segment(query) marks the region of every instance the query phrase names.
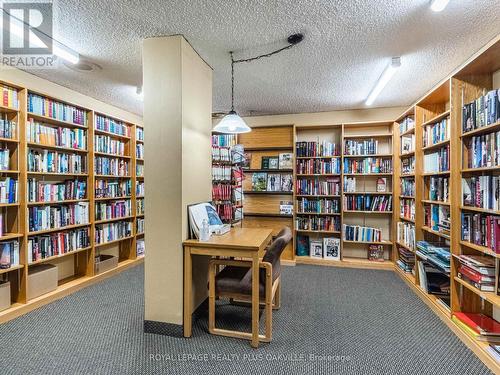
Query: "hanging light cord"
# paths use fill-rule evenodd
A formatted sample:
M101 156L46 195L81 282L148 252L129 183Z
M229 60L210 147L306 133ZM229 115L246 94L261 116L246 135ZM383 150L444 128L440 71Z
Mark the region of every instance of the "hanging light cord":
M231 59L231 112L234 112L234 64L239 63L249 62L274 55L291 48L299 42L291 42L289 38L289 45L286 46L274 51L264 54L250 58L244 59L234 60L233 54L232 50L230 53Z

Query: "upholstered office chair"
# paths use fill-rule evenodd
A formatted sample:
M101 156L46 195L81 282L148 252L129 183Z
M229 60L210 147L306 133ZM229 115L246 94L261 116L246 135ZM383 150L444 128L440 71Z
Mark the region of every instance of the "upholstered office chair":
M213 334L247 339L251 339L251 333L219 329L215 327L215 300L219 297L224 297L241 301L251 301L252 279L251 262L242 260L211 259L209 266L209 332ZM259 340L263 342L270 342L272 338L272 309L279 309L281 302L281 271L280 256L292 238L291 228L285 227L278 234L266 252L260 264L259 291L260 303L264 304L266 325L265 335L259 335ZM216 275L217 270L219 265L225 265L224 269Z

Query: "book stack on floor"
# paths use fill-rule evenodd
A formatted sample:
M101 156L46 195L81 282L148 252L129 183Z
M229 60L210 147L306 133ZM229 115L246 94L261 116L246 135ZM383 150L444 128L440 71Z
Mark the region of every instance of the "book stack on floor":
M415 257L414 253L402 247L398 247L399 254L399 258L396 263L398 267L406 273L413 273L414 275L415 261Z
M500 344L500 323L494 319L484 314L465 312L456 312L451 316L454 323L470 336L476 340L492 344L496 344ZM495 357L499 357L500 347L495 345L491 345L491 347L496 353L492 353Z
M458 270L458 277L470 285L471 285L481 291L486 292L495 292L495 262L493 258L487 256L475 255L462 255L457 256L460 263Z

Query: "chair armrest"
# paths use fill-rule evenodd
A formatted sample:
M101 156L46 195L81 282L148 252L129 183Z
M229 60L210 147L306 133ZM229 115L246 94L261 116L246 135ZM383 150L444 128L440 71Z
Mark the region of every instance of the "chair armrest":
M252 266L252 262L250 261L235 260L221 259L212 259L208 262L210 267L218 265L230 266L243 267L249 268ZM266 270L266 274L267 276L272 275L272 264L268 262L259 262L259 268L262 268Z

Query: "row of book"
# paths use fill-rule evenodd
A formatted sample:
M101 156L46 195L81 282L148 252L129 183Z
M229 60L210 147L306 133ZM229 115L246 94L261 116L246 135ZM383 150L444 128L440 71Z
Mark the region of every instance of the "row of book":
M145 240L142 238L136 240L136 253L137 257L144 256L145 254Z
M233 204L231 203L217 203L213 206L215 206L216 211L219 216L220 219L225 222L232 221L233 219Z
M58 232L45 235L29 237L28 242L28 263L32 263L38 261L54 256L59 256L77 250L86 248L90 246L89 228L83 228L74 230Z
M341 252L341 242L339 238L331 237L326 237L319 239L312 240L306 235L298 235L297 237L296 254L299 256L309 256L313 258L319 258L333 260L340 260Z
M144 177L144 165L142 164L136 164L136 176L139 177Z
M385 212L385 211L390 212L392 209L392 195L374 195L370 194L368 195L356 195L344 196L344 210L362 211Z
M413 117L407 116L399 123L399 128L400 134L404 133L410 130L415 128L415 122Z
M132 236L132 222L128 221L119 221L117 222L95 225L95 244L102 244L113 241Z
M35 178L29 178L27 181L27 186L28 202L54 202L66 200L72 200L85 199L87 190L87 183L83 180L67 180L63 182L57 182L59 183L40 181Z
M447 206L431 204L424 206L424 225L428 227L434 231L442 233L446 235L450 235L450 208Z
M144 145L142 144L136 144L136 158L140 159L144 159Z
M230 165L212 165L212 181L231 181L232 179L232 175L233 167Z
M344 240L350 241L365 242L382 242L382 233L381 229L377 228L355 225L343 224L343 232Z
M228 184L222 184L218 183L212 185L212 200L215 201L230 201L232 198L232 186Z
M485 175L487 176L475 176L468 178L462 178L462 187L463 205L467 206L493 210L500 210L500 176Z
M414 155L404 158L401 159L401 173L404 174L411 174L415 172L415 156Z
M74 124L86 126L87 124L87 114L86 110L78 108L74 106L49 99L32 93L28 93L28 99L27 108L29 112L62 121L69 122Z
M415 197L415 180L412 176L411 178L402 178L400 182L401 194L403 196L411 197Z
M0 179L0 203L3 204L18 203L18 181L10 177L5 177L7 178Z
M429 180L429 184L428 199L434 201L444 202L448 202L449 198L449 177L441 177L431 176Z
M450 149L449 144L440 148L436 151L424 154L424 164L423 162L424 169L424 173L433 173L449 171L450 169Z
M86 130L78 128L59 127L41 123L29 118L27 123L26 136L28 142L36 143L42 145L62 147L84 150L87 150L87 135Z
M401 153L402 155L416 151L415 150L415 134L409 134L401 137Z
M427 147L450 139L450 118L448 117L437 122L423 127L423 147Z
M2 85L2 106L15 109L19 109L18 89L4 85Z
M104 201L102 202L96 202L95 207L95 217L96 221L113 219L118 218L124 217L128 217L132 215L132 209L130 200L117 200L108 202Z
M399 256L397 261L396 263L398 267L406 273L413 273L415 268L415 257L413 253L413 252L408 250L403 247L399 246L398 248L398 252Z
M340 174L341 168L341 162L340 158L332 158L330 159L310 159L306 160L302 159L297 160L296 169L296 174Z
M366 158L359 160L348 158L350 159L344 159L344 173L357 173L361 174L380 173L392 173L392 159L372 158Z
M340 156L341 151L339 145L334 143L324 141L308 142L302 141L300 142L296 142L296 157L319 157Z
M232 147L236 145L237 139L235 134L219 134L215 135L214 133L211 138L211 142L212 146L227 147Z
M10 164L10 152L8 148L4 148L6 149L0 149L0 171L9 170Z
M226 146L216 146L212 145L212 161L217 161L230 162L231 160L231 148Z
M28 166L28 171L33 172L62 173L81 174L86 173L87 170L86 165L86 156L84 155L73 153L73 154L62 152L46 150L39 150L29 149L27 160Z
M435 268L442 273L449 275L450 273L450 264L451 256L449 247L445 246L438 243L430 243L424 240L416 242L416 254L424 261L431 264Z
M313 216L301 216L296 218L296 229L301 230L319 231L332 232L340 232L341 226L340 216L329 216L325 217Z
M317 199L299 198L297 201L297 209L298 213L327 214L340 213L340 199L327 199L323 198L321 199Z
M458 270L458 277L467 283L484 292L495 292L495 260L491 257L480 255L469 255L463 254L458 256L458 259L460 263Z
M0 269L8 269L12 267L20 265L19 243L16 239L12 241L6 241L0 242Z
M122 122L100 115L95 115L95 129L98 130L107 132L126 137L130 137L130 127Z
M0 138L15 139L17 139L17 124L15 121L9 120L6 116L4 119L0 119Z
M344 177L344 193L356 193L358 192L356 188L357 183L356 181L356 177ZM381 193L383 192L387 192L387 178L383 177L378 177L376 183L376 191ZM366 187L364 183L362 183L362 188Z
M106 135L102 135L96 134L94 138L94 152L98 152L111 154L119 156L125 156L125 152L126 148L125 142L111 137Z
M139 141L144 141L144 129L139 127L136 127L136 140Z
M108 180L96 179L95 184L95 198L118 198L127 197L131 196L132 192L131 180L114 181Z
M129 162L125 160L117 158L103 157L95 157L94 164L95 173L99 175L108 175L124 177L125 176L129 176Z
M469 103L464 105L462 111L462 129L464 133L479 128L493 124L500 120L500 99L499 101L500 93L496 90L491 90L486 94Z
M340 195L341 189L340 182L340 178L336 177L328 178L324 180L314 179L296 179L296 194L301 195Z
M145 219L143 218L137 218L136 225L136 232L137 234L141 234L145 232Z
M415 220L415 200L410 198L404 198L400 200L400 216L409 220Z
M291 174L269 173L264 173L261 172L257 173L252 173L252 191L284 192L291 192L293 189L293 179ZM301 180L297 180L297 184L298 182Z
M378 154L378 140L374 139L368 139L364 140L346 140L344 145L344 149L345 155L361 155L359 156L368 155L373 155Z
M277 156L261 156L261 169L293 169L293 153L281 153Z
M28 208L29 218L29 231L33 232L61 228L72 225L89 224L89 202L81 202L76 204L52 206L36 206Z
M452 321L469 336L473 339L479 341L491 344L487 348L487 350L494 359L498 362L500 362L500 346L495 344L500 344L500 323L494 319L484 314L467 312L455 312L452 316Z
M415 225L411 223L402 221L397 223L397 242L405 246L410 249L415 250Z
M136 196L144 196L145 194L145 183L142 181L137 181L136 184Z
M464 144L467 149L467 168L474 168L491 167L500 165L500 132L494 132L492 133L471 137L468 139L464 140Z
M145 213L145 203L144 199L141 199L136 201L136 214L139 215L144 215Z
M500 216L483 214L479 213L461 212L461 218L462 228L461 235L461 240L490 248L494 252L500 254Z

